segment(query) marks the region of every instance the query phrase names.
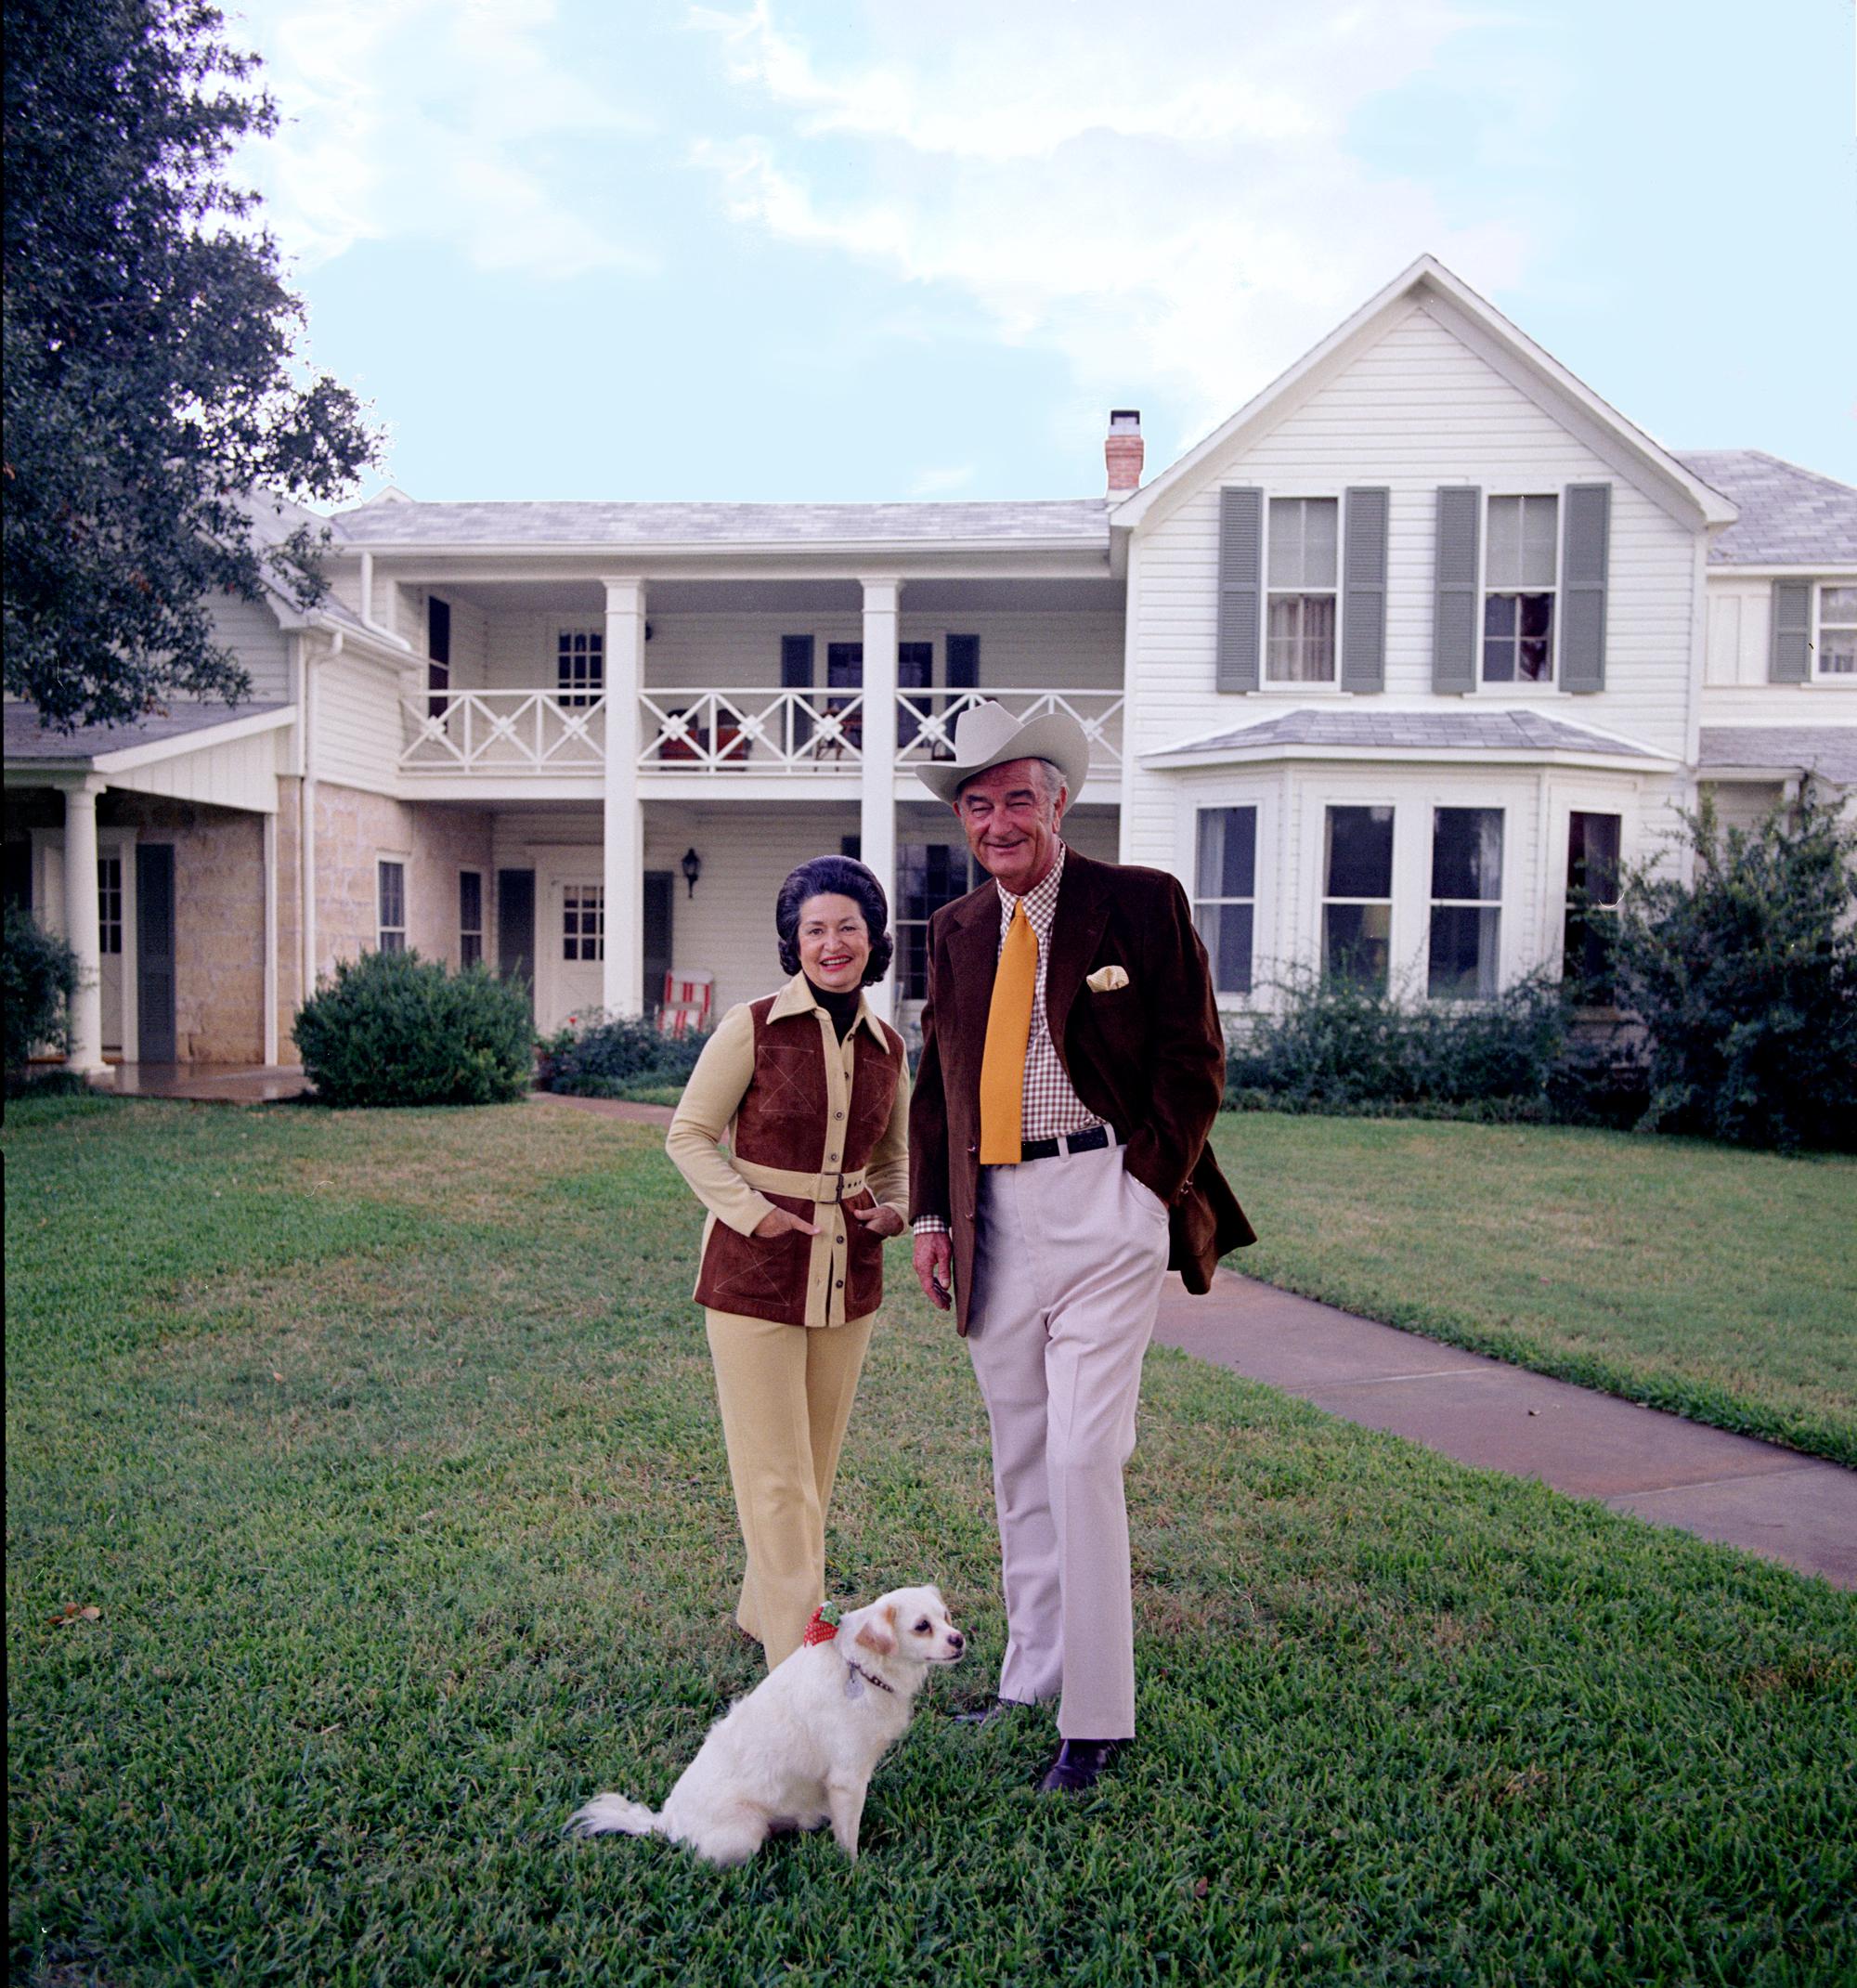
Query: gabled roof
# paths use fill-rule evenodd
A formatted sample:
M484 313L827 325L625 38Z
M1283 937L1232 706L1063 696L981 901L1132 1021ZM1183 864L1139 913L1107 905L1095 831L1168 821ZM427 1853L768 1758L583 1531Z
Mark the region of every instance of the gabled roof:
M336 521L346 549L522 547L534 548L812 546L1054 543L1108 550L1109 500L893 503L640 503L598 501L495 501L424 503L396 494L339 514Z
M68 734L45 727L32 705L8 700L4 707L4 755L6 763L71 770L119 771L286 723L292 718L295 707L284 702L253 702L234 708L218 703L177 704L161 713L132 721L82 726Z
M1740 514L1737 521L1718 536L1709 551L1710 566L1857 565L1857 488L1758 450L1682 451L1680 459L1698 476L1734 501Z
M1214 432L1117 507L1110 519L1116 529L1133 528L1183 483L1188 483L1223 453L1267 431L1292 410L1302 392L1314 386L1377 339L1391 321L1415 303L1438 302L1511 365L1527 390L1565 424L1583 430L1630 463L1647 485L1704 524L1723 525L1734 520L1734 504L1610 406L1434 257L1424 254Z
M1296 749L1364 751L1376 753L1465 755L1572 753L1653 761L1662 758L1646 747L1528 709L1477 712L1392 711L1300 708L1259 721L1143 754L1145 762L1184 765L1239 755L1268 755Z
M1704 774L1738 769L1814 773L1843 786L1857 785L1857 724L1816 727L1702 727L1699 736L1698 770Z

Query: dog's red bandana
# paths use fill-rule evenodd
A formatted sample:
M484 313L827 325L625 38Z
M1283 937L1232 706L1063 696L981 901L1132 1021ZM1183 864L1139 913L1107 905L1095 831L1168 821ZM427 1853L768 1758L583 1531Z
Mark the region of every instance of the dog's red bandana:
M838 1632L840 1612L838 1604L828 1600L814 1611L804 1631L803 1644L809 1646L834 1640Z

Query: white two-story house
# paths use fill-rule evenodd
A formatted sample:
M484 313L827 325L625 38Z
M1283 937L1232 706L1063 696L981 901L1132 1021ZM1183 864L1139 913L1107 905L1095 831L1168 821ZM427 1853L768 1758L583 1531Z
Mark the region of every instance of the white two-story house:
M68 931L90 971L71 1059L279 1061L297 1004L342 956L390 945L524 976L542 1031L593 1011L651 1009L667 980L709 977L717 1009L775 984L773 892L788 867L820 851L854 850L890 883L900 945L878 1005L907 1022L921 997L926 919L974 879L955 823L915 777L975 698L1073 712L1091 737L1091 776L1067 819L1074 847L1175 872L1194 899L1225 1003L1241 1013L1298 972L1347 971L1420 1000L1475 1000L1564 957L1570 885L1604 888L1621 860L1648 855L1706 784L1734 820L1753 820L1811 773L1836 789L1857 787L1857 490L1751 451L1674 455L1634 428L1440 265L1422 258L1204 443L1144 484L1138 415L1111 415L1101 498L887 505L418 502L395 490L331 520L331 597L321 609L243 608L227 630L253 675L254 702L63 739L8 709L6 886Z

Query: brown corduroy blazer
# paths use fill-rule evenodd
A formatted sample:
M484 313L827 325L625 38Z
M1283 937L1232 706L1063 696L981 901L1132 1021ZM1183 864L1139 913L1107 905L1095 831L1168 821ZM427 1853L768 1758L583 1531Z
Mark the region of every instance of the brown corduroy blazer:
M1067 849L1046 970L1046 1014L1058 1056L1082 1103L1128 1138L1124 1164L1170 1208L1170 1260L1190 1291L1205 1292L1218 1256L1256 1238L1206 1143L1224 1089L1225 1047L1206 955L1178 880L1162 871L1102 864ZM991 879L930 919L928 1001L922 1016L923 1046L910 1116L912 1218L941 1216L952 1230L957 1329L965 1335L974 1258L979 1168L979 1081L999 942L999 897ZM1128 983L1103 993L1085 986L1086 978L1110 964L1122 967Z

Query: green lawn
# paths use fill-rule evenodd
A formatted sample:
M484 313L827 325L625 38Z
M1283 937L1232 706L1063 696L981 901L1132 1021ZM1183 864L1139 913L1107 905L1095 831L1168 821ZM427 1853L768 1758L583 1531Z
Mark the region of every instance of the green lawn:
M1032 1792L1052 1735L1043 1716L976 1735L925 1712L875 1781L855 1870L821 1838L782 1844L721 1876L661 1843L563 1839L571 1809L605 1787L657 1800L754 1661L727 1619L738 1553L699 1318L687 1297L697 1217L649 1130L551 1105L399 1114L50 1101L10 1111L4 1142L7 1196L7 1605L12 1977L18 1982L897 1982L1824 1983L1857 1974L1857 1599L1761 1562L1436 1458L1164 1351L1151 1357L1132 1493L1143 1740L1095 1798L1064 1805ZM877 1336L847 1447L830 1560L847 1592L936 1577L978 1648L928 1698L943 1705L985 1690L1003 1638L981 1414L966 1361L944 1324L901 1293ZM1289 1163L1294 1130L1247 1120L1227 1129Z
M1291 1290L1543 1371L1857 1465L1857 1160L1790 1159L1684 1140L1569 1129L1244 1113L1221 1115L1214 1140L1262 1240L1227 1264Z

